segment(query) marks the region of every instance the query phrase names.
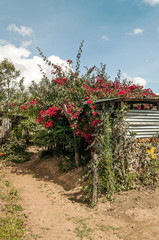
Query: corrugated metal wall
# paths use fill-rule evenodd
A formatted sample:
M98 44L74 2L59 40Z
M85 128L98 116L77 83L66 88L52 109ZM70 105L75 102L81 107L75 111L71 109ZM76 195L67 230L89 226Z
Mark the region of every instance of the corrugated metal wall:
M153 110L129 110L127 113L126 121L129 122L130 126L129 125L129 130L137 133L136 138L147 138L151 137L155 134L159 133L159 111Z

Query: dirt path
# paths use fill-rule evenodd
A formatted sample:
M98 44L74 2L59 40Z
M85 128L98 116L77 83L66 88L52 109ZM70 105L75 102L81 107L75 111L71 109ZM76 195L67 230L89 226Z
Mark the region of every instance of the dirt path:
M155 191L145 190L139 191L135 190L116 196L116 200L112 203L102 200L95 209L91 209L82 203L71 200L71 196L78 190L75 188L67 191L61 186L53 181L40 180L34 177L34 173L23 173L20 171L14 171L16 167L8 167L8 178L18 190L19 194L22 198L21 203L25 210L25 213L28 217L28 225L32 230L34 234L38 235L38 239L49 240L54 240L58 239L65 240L77 240L81 239L104 240L159 240L159 187ZM32 162L37 160L38 154Z

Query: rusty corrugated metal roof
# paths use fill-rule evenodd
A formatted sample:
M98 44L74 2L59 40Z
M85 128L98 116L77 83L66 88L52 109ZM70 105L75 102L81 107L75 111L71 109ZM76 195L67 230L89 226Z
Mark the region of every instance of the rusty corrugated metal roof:
M158 103L157 102L159 103L159 97L155 97L157 98L140 98L142 99L138 98L118 98L102 99L98 100L93 103L97 103L110 102L132 102L137 103L135 102L146 103L154 102Z

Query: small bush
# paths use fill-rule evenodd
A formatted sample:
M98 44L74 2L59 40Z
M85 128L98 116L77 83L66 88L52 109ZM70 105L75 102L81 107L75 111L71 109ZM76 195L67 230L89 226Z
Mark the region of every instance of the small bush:
M6 140L5 144L3 144L0 148L0 152L4 153L6 155L2 158L5 159L7 161L15 162L18 163L28 161L30 157L30 153L26 152L26 146L20 139L19 141L14 131L11 131Z

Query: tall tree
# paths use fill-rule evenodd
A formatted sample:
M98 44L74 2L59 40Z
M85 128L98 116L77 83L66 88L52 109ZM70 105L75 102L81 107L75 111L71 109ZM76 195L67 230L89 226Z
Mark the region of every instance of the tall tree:
M16 70L15 66L14 65L10 60L6 59L4 59L4 60L0 62L0 109L3 110L7 111L12 108L13 104L20 104L22 101L22 94L24 98L25 96L26 98L26 93L25 88L23 83L25 79L20 76L20 71Z

